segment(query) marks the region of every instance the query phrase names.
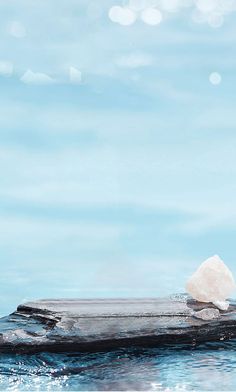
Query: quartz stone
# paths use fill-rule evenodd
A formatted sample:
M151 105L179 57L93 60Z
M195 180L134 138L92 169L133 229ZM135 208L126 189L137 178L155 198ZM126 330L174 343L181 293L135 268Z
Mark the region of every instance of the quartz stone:
M227 310L229 306L229 302L225 301L214 301L213 303L218 309L223 310Z
M194 312L193 315L195 317L204 320L210 320L215 319L220 317L220 313L218 309L212 308L205 308L200 311Z
M229 297L229 295L236 289L236 285L232 273L220 258L220 257L216 255L209 258L201 264L195 273L191 276L186 285L186 289L189 294L195 299L202 302L211 302L220 309L225 310L228 308L228 303L224 301Z

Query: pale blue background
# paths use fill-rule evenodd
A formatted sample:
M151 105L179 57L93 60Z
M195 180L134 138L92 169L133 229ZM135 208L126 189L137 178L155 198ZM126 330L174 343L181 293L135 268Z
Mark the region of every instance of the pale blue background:
M197 24L191 19L197 2L187 2L188 7L178 9L174 12L163 12L163 22L157 26L148 26L139 19L132 26L123 26L112 22L107 15L111 6L127 4L117 1L51 1L0 1L0 61L13 63L13 71L8 75L0 74L0 250L1 264L0 283L1 315L14 310L17 304L28 299L44 297L139 296L162 295L177 291L183 291L186 278L206 257L218 253L236 274L236 200L236 110L235 101L236 29L236 13L230 12L224 16L224 24L218 28L213 28L206 23ZM45 74L53 79L53 83L25 83L20 79L28 69ZM82 72L82 81L78 84L70 83L68 70L71 65ZM218 71L223 79L220 85L212 85L209 81L209 73ZM18 37L11 33L11 25L17 22L24 32Z

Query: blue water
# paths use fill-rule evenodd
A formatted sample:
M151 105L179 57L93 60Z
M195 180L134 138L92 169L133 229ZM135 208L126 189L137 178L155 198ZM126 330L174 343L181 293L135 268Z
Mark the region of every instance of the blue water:
M24 355L13 356L9 355L0 355L0 390L29 391L35 390L42 391L64 391L125 390L176 391L236 391L235 369L236 365L235 353L236 341L229 342L210 343L194 347L175 346L167 348L145 349L140 348L130 349L121 349L107 353L87 354L50 354L44 353L30 356Z

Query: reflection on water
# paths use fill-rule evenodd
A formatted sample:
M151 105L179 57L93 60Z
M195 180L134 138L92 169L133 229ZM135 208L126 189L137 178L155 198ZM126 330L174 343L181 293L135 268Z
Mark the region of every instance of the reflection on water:
M106 390L141 390L164 391L185 391L189 390L220 391L236 390L236 380L235 376L236 362L235 354L236 340L226 342L208 343L197 347L185 346L172 346L167 348L145 349L141 348L121 349L107 353L85 354L53 354L43 353L35 355L0 355L0 390L44 390L51 391Z

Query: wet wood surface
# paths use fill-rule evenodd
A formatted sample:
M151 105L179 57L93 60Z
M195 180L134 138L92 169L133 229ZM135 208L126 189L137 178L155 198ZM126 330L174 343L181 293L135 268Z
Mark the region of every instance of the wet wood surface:
M108 350L116 347L145 346L155 347L167 344L178 344L182 343L193 344L200 342L229 339L236 336L236 303L232 300L228 311L219 311L219 317L212 320L204 320L196 317L196 312L209 308L216 309L214 305L202 303L192 300L185 295L175 295L167 298L125 299L52 299L40 300L19 305L16 311L10 315L0 319L0 352L21 352L30 353L44 351L58 352L75 351L93 351Z

